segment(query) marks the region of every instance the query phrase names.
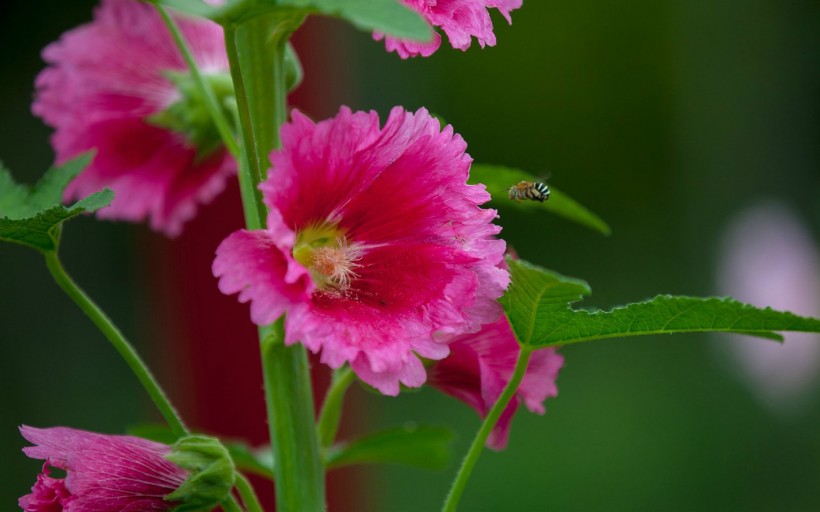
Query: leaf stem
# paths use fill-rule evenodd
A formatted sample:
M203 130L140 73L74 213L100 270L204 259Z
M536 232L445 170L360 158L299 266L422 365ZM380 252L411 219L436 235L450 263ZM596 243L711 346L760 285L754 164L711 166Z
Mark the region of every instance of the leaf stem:
M164 6L154 3L155 7L166 25L183 57L200 92L205 99L205 105L216 128L223 142L228 150L235 158L239 158L241 151L237 142L209 84L205 81L193 55L182 34L177 24L167 11Z
M142 385L176 436L180 437L188 434L189 432L180 416L145 363L139 356L133 347L109 318L71 278L66 272L61 263L56 251L44 252L46 264L53 278L63 290L92 321L118 352Z
M321 447L326 450L333 444L338 431L345 394L349 387L355 379L355 375L350 367L344 367L334 371L331 383L328 389L322 406L317 425L317 431Z
M238 491L247 512L264 512L252 486L248 480L244 475L237 471L235 474L236 478L235 482L235 486Z
M443 512L455 512L466 485L491 432L506 407L514 396L524 376L533 350L527 347L522 346L510 380L484 421L463 461L442 509Z

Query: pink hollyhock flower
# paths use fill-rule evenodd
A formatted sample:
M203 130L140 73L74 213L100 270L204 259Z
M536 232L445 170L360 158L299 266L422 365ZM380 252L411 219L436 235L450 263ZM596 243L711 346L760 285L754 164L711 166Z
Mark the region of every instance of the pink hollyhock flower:
M96 149L94 162L66 188L65 200L73 200L109 186L117 194L111 206L96 213L101 218L135 221L149 220L152 228L171 236L179 234L183 224L194 216L198 204L207 203L224 188L227 177L235 171L235 162L222 147L217 133L199 101L199 110L184 102L197 94L187 73L187 67L171 36L152 6L133 0L102 0L92 22L69 31L43 51L43 57L49 65L36 79L37 92L32 111L56 130L51 140L59 163L87 150ZM178 23L203 72L221 98L231 94L227 59L221 27L208 21L179 18ZM183 107L173 111L174 104Z
M495 46L496 40L488 8L496 8L511 25L510 11L522 7L522 0L402 0L404 4L417 11L432 25L441 28L447 35L452 46L465 51L471 44L474 35L483 49L484 45ZM376 41L384 39L387 51L396 51L402 59L419 55L426 57L437 51L441 43L440 35L435 33L431 42L422 42L400 39L377 32L372 35Z
M479 332L459 336L449 345L451 352L448 357L429 368L430 384L443 392L464 402L485 418L511 379L520 348L505 316L493 323L485 326ZM556 377L565 360L552 348L544 348L533 353L525 374L515 396L505 409L487 441L487 446L496 450L505 449L508 440L511 421L521 402L532 412L544 414L543 400L557 395Z
M820 312L820 252L810 230L797 213L785 205L772 201L766 201L741 212L729 223L723 236L717 270L717 282L721 293L731 295L742 301L761 307L771 307L807 316L818 316ZM728 351L739 375L763 403L775 412L787 417L800 413L812 404L820 379L820 335L813 333L785 333L783 345L762 339L725 334L721 336L730 340L729 344L719 346Z
M63 510L73 512L159 512L173 509L178 503L163 500L187 479L187 472L163 458L172 451L169 446L130 436L105 435L63 427L40 429L22 425L20 429L23 438L36 445L22 449L31 458L47 460L31 493L20 498L18 504L25 512L59 512ZM66 471L66 478L60 479L49 477L49 465Z
M376 112L352 112L344 106L335 118L315 124L297 111L282 130L282 149L273 153L271 178L260 186L270 210L266 230L233 232L220 246L212 269L224 294L239 293L240 302L251 301L251 320L260 325L269 324L286 312L286 344L301 342L314 352L322 351L322 361L335 369L348 362L360 378L385 394L397 395L400 382L414 388L424 383L427 374L418 356L437 360L447 356L447 337L477 330L481 324L495 320L500 313L498 301L510 279L503 265L504 241L493 238L501 229L492 223L497 212L477 207L491 198L482 185L466 185L471 159L465 152L466 144L449 126L443 128L424 108L413 114L396 106L382 129Z

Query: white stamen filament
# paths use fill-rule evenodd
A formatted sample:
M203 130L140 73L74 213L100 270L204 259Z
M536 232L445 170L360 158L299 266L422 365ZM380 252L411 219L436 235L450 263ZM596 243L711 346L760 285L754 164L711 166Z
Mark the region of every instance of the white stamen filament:
M342 291L348 288L354 278L359 277L354 269L361 266L355 262L361 258L361 250L354 246L349 246L345 238L341 237L336 239L337 245L316 248L313 252L311 269L325 278L325 284L335 289Z

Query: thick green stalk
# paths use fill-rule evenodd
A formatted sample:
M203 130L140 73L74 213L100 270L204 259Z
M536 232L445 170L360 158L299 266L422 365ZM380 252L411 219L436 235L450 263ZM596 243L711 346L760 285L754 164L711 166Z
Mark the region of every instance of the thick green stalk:
M263 169L258 156L257 143L253 125L253 117L251 113L251 105L245 76L247 72L243 72L238 47L237 28L225 27L225 39L238 110L240 131L243 142L244 153L238 171L238 175L246 217L246 225L248 229L262 229L266 223L266 208L263 202L258 186L262 180Z
M181 418L147 366L142 360L132 346L108 317L67 274L60 261L57 252L44 253L47 266L54 279L63 290L92 321L117 351L145 389L176 436L181 437L189 433Z
M335 371L329 388L326 394L319 417L317 427L317 431L322 449L326 449L332 445L335 439L338 429L341 417L342 408L346 391L355 379L355 375L349 367L344 367Z
M273 326L259 330L264 333L261 345L268 418L275 463L274 469L276 486L277 510L289 512L319 512L325 510L324 484L324 466L320 457L318 439L315 431L312 392L306 352L301 345L287 348L284 344L283 320L279 319Z
M237 101L241 132L248 163L245 169L240 168L240 181L243 191L252 190L253 205L245 209L254 213L248 220L248 229L259 229L265 226L266 209L257 186L266 179L270 152L279 146L279 130L286 118L286 93L285 50L289 36L302 21L302 17L279 16L275 14L251 19L238 26L225 27L226 44ZM306 351L301 345L286 347L283 342L284 335L281 320L274 325L261 328L260 335L264 378L271 442L274 451L277 509L281 512L312 512L325 510L324 471L315 427L312 391ZM247 202L251 193L243 193L243 201Z
M236 140L209 84L204 80L192 53L174 20L162 5L155 4L156 8L167 27L183 57L200 92L205 99L205 105L223 142L228 150L235 158L239 158L240 148Z
M455 512L466 485L490 434L504 410L514 396L524 376L533 350L526 347L522 347L511 378L509 382L485 419L460 467L459 471L443 506L442 512Z
M240 166L239 178L246 210L254 214L253 218L247 222L248 229L262 229L266 222L266 211L258 185L266 179L270 152L279 146L279 129L287 117L287 96L285 54L289 36L302 21L301 16L294 19L269 15L254 18L237 27L231 26L225 27L225 40L237 102L240 130L247 159L247 166ZM249 207L247 197L253 195L253 205Z

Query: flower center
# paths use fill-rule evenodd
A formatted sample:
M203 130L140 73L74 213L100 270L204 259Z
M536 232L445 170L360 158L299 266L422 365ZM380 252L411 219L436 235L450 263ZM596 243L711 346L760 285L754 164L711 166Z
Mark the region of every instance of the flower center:
M328 223L322 223L310 226L298 232L293 251L294 258L302 265L310 271L312 278L318 289L325 291L344 291L349 287L353 279L359 276L354 269L360 266L357 262L363 256L360 248L349 243L344 232L334 224Z
M165 76L175 85L180 98L163 110L147 118L148 123L184 135L188 143L196 149L198 159L205 159L222 146L222 142L219 133L213 122L206 106L206 101L189 73L172 71L166 71ZM230 120L236 117L232 114L236 108L233 86L229 73L215 73L202 76L208 83L226 119Z

